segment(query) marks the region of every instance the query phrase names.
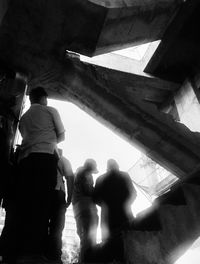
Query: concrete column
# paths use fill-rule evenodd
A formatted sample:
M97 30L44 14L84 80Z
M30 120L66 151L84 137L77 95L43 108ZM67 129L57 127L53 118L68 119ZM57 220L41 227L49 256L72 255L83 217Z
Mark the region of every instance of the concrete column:
M20 75L8 69L0 69L0 143L1 141L0 155L1 161L7 162L10 158L10 153L11 155L14 136L16 131L21 108L22 101L23 99L26 82L24 78L20 77Z

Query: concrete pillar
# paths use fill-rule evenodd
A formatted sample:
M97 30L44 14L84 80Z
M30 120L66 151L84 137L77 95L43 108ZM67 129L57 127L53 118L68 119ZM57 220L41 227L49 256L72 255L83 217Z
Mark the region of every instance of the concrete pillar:
M0 169L2 173L0 175L0 205L5 196L7 193L7 189L8 183L10 179L10 173L11 166L10 166L13 156L13 144L16 131L22 103L26 82L24 78L12 71L8 69L2 67L0 70Z
M24 94L26 83L25 79L21 76L10 70L2 68L0 71L0 139L1 143L0 154L0 158L6 162L10 159L14 137L17 127L19 117L21 109L21 106Z

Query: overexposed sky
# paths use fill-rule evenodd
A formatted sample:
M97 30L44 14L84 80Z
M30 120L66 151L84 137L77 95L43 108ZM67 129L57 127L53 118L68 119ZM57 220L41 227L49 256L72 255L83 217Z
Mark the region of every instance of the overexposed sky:
M48 105L55 107L59 111L60 115L65 127L66 131L66 138L65 142L58 145L63 149L63 153L65 157L69 159L72 165L74 171L80 166L82 165L87 158L94 158L96 161L98 166L99 174L105 173L107 159L112 158L116 159L118 162L121 170L127 171L140 157L140 152L133 146L89 115L83 111L78 107L71 103L56 100L48 99Z

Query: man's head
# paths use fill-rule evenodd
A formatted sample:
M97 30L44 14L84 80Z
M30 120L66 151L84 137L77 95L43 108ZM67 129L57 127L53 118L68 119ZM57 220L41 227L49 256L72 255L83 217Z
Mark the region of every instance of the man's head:
M92 171L91 172L96 174L97 173L98 173L96 161L93 159L87 159L84 164L84 168L88 170L88 171Z
M117 162L113 159L109 159L107 162L107 171L115 170L119 170L119 166Z
M31 104L36 103L43 105L47 105L47 99L48 95L44 88L42 87L39 87L32 89L29 94L29 96Z

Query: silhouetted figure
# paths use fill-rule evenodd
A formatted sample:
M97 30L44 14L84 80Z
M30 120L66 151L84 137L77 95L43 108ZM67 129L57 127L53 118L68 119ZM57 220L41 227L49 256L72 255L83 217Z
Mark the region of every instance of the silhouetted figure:
M65 224L65 216L66 210L69 206L71 202L73 190L74 180L74 176L71 165L68 159L61 155L63 150L59 149L60 158L58 162L57 175L57 182L52 198L50 210L49 220L49 224L47 242L47 250L45 255L49 258L47 259L56 260L58 264L61 260L62 250L62 234ZM65 188L65 181L66 179L67 191L66 195Z
M16 234L15 236L16 227L15 218L16 214L15 193L15 180L17 172L15 165L12 161L11 156L12 143L13 131L14 124L13 120L17 121L11 108L14 105L10 105L10 99L4 101L1 94L0 105L0 162L1 166L0 181L0 207L4 208L5 212L6 212L4 226L1 234L0 241L0 259L7 263L13 263L13 259L12 255L15 254L15 248L16 244L15 242Z
M94 199L97 204L101 207L101 221L102 241L105 246L105 252L102 251L103 256L100 257L107 258L111 261L113 259L123 261L123 244L121 236L121 231L129 227L134 218L132 213L131 206L136 197L136 191L133 185L130 177L128 173L119 170L119 166L115 160L111 159L107 161L107 172L96 179L94 194Z
M15 190L16 192L15 179L17 172L16 167L12 164L8 164L4 173L5 180L4 183L4 188L2 206L6 212L3 230L2 231L0 239L0 254L1 258L5 264L10 263L14 264L16 252L16 218L17 208Z
M57 165L58 157L56 154L57 148L57 144L65 139L65 130L59 114L56 109L47 105L47 93L42 87L38 87L30 91L29 97L31 104L30 108L24 113L19 122L19 128L22 138L22 142L19 153L19 176L17 180L17 205L18 209L16 223L17 221L17 246L18 254L25 255L42 254L48 227L48 217L51 198L57 182Z
M6 214L4 226L1 234L0 241L0 259L3 259L3 261L7 261L10 254L14 251L13 242L13 236L15 228L15 224L13 218L16 206L14 204L15 199L14 190L14 173L16 173L11 157L12 142L13 136L13 131L18 121L14 113L13 108L16 104L15 96L11 96L6 92L6 88L4 85L7 79L7 74L1 73L1 80L0 111L0 162L1 166L0 179L0 208L2 204L2 207L6 210ZM9 257L11 260L12 256Z
M74 188L72 200L74 214L76 222L77 229L77 233L80 239L80 253L79 260L82 262L87 260L90 249L96 244L96 237L97 233L98 219L97 208L93 201L93 195L94 185L92 173L98 173L97 168L96 162L92 159L87 159L82 167L79 168L76 173L75 178Z

